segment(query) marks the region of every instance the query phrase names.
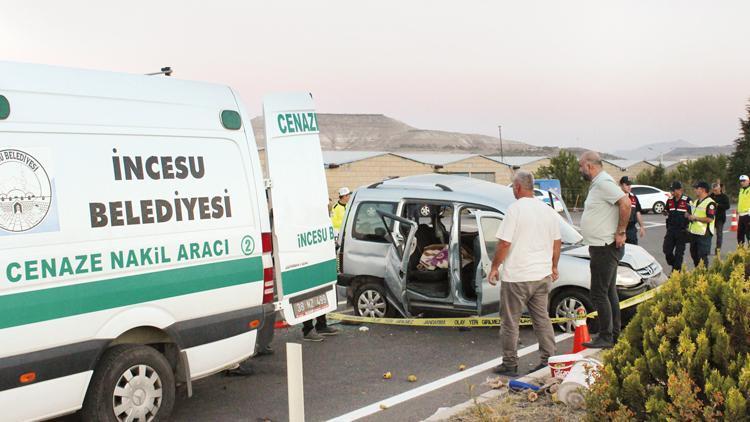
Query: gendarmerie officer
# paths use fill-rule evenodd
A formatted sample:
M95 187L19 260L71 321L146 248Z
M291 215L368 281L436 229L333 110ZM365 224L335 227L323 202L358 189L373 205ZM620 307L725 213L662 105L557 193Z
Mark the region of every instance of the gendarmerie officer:
M638 243L638 236L643 237L645 236L645 227L642 218L642 209L639 201L636 195L632 193L631 189L632 183L628 176L622 176L619 182L621 188L625 194L627 194L631 206L631 210L627 228L626 229L626 243L637 245Z
M687 231L689 223L687 216L691 211L690 203L691 199L684 194L684 189L680 181L674 181L671 185L670 189L672 193L672 197L668 199L665 208L664 213L667 217L666 222L666 233L663 244L663 251L665 255L667 263L672 266L673 270L680 270L682 266L685 249L685 245L688 240Z

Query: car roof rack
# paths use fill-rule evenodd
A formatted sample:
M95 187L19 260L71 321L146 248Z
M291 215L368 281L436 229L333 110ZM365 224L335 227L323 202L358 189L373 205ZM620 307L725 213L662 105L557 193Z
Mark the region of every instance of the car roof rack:
M408 184L401 186L393 186L396 188L421 189L429 189L430 187L429 185L415 184L417 185L409 185ZM437 183L432 186L433 188L439 189L446 192L454 192L451 188L443 184ZM393 177L395 178L386 179L382 181L377 182L367 186L367 189L375 189L381 186L386 181L395 179L398 177Z

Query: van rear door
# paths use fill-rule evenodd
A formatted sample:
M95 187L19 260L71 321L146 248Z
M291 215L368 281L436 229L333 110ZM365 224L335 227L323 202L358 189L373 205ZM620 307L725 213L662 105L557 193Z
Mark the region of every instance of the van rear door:
M274 244L274 265L279 298L285 320L293 325L336 310L337 298L335 287L337 277L334 238L334 233L328 210L329 197L319 137L318 123L311 95L304 93L272 94L264 98L264 115L268 169L271 182L270 197Z

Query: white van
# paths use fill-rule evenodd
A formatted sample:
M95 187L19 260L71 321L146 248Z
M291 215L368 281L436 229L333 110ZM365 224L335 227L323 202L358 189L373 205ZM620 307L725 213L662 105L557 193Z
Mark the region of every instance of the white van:
M284 149L268 154L271 179L282 173L274 187L276 226L272 236L266 189L250 122L235 92L226 86L184 81L166 77L132 75L0 62L0 408L1 420L39 420L82 410L85 421L156 420L168 417L174 403L176 384L184 385L191 395L191 381L216 373L245 359L272 340L275 309L293 324L335 309L335 257L327 211L327 195L315 115L309 94L295 94L267 97L264 108L269 142L303 149L307 165L283 159ZM304 216L293 213L283 198L295 195L292 179L313 185L301 187L309 197ZM294 125L303 112L308 124ZM299 236L311 241L301 248ZM274 286L280 302L274 304Z

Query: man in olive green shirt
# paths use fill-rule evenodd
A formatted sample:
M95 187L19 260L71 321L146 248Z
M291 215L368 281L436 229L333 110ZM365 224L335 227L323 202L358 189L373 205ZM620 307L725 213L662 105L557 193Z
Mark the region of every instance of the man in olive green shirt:
M603 170L601 157L596 152L586 151L579 160L580 173L584 179L591 182L580 224L584 243L589 245L591 279L590 286L591 299L597 311L600 325L598 337L594 340L583 345L590 348L611 348L617 340L621 326L620 307L616 287L616 278L618 265L623 256L626 237L626 230L631 210L630 200L610 175Z

